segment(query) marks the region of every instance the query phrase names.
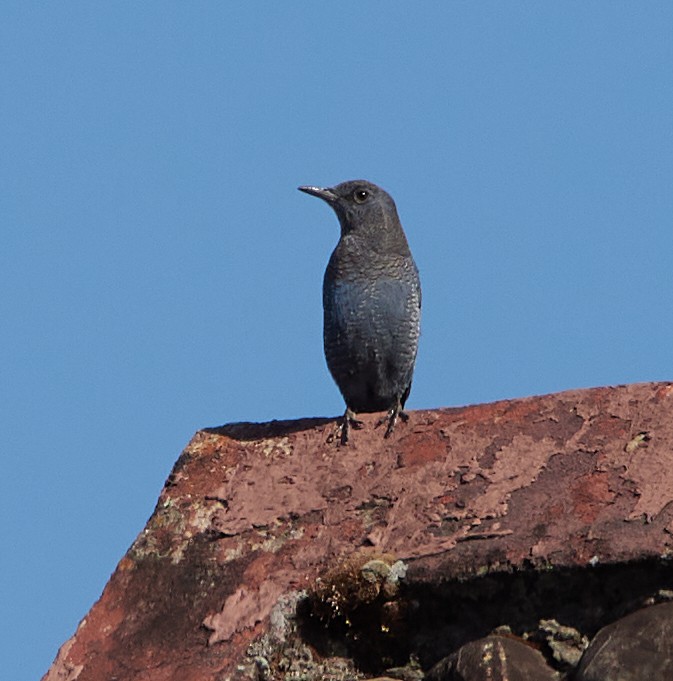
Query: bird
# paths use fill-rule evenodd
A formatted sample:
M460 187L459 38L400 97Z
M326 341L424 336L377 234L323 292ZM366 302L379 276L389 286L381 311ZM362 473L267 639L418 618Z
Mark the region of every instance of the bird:
M359 413L387 412L375 426L386 424L385 438L390 437L399 418L409 419L403 409L410 393L420 334L421 304L421 288L419 274L399 218L394 200L384 189L366 180L350 180L332 187L300 186L298 190L322 199L334 210L340 224L340 238L328 262L323 281L323 340L327 366L345 401L346 408L339 427L341 444L347 445L351 428L359 429L364 424L355 417Z

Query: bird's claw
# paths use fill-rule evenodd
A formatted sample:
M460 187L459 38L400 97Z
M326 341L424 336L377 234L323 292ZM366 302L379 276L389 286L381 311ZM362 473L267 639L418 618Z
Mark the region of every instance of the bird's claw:
M348 444L349 440L350 429L360 430L364 425L364 422L356 418L354 413L351 409L346 409L335 430L327 439L329 444L338 438L342 446ZM375 423L375 429L387 423L384 438L389 438L392 434L399 418L406 423L409 419L409 415L402 410L401 403L399 402Z
M377 428L387 423L387 427L383 438L389 438L393 432L398 419L399 418L405 422L409 421L409 417L406 412L402 411L401 404L398 402L395 406L388 411L385 416L381 417L377 422L375 426Z
M349 440L349 432L351 428L358 430L362 428L364 424L364 422L356 418L354 412L347 408L337 427L333 436L330 436L329 441L333 441L337 436L340 440L341 445L347 445Z

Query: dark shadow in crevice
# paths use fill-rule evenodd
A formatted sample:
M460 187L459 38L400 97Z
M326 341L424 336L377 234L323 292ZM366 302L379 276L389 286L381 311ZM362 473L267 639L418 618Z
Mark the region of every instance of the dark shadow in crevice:
M238 441L253 441L267 438L287 436L294 433L324 426L330 423L335 423L335 428L340 417L327 418L323 417L290 420L275 420L268 422L237 422L215 427L208 427L201 429L202 432L219 435L223 435Z
M319 610L309 598L303 602L299 612L300 634L321 656L344 655L350 656L364 673L381 674L389 667L406 664L412 654L426 670L467 642L486 636L498 627L508 626L515 636L537 631L539 620L552 619L563 625L571 627L590 638L602 627L647 604L662 591L673 588L673 572L670 560L650 559L624 564L597 566L593 568L532 569L496 573L463 581L445 581L438 584L403 582L396 601L368 603L327 621L315 614Z

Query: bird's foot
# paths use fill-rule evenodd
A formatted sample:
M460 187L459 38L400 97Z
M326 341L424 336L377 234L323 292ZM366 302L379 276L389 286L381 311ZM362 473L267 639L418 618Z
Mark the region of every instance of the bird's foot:
M378 420L375 427L379 427L387 422L387 427L383 438L389 438L393 432L398 419L399 418L405 422L409 420L408 414L402 410L401 403L398 401L393 408L388 411L385 416Z
M337 436L340 440L341 445L347 445L349 440L350 429L360 429L363 427L364 423L356 418L354 412L348 408L347 408L336 429L333 435L328 438L328 442L332 442Z

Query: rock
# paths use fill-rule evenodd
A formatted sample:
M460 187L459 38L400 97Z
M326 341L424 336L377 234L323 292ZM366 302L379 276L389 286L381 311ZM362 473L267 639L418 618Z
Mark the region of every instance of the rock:
M673 603L664 603L639 610L608 625L599 631L582 657L575 681L667 681L673 678Z
M346 449L327 442L335 423L327 419L233 425L198 431L176 463L150 520L120 562L100 598L59 653L45 680L212 681L261 678L350 679L387 675L416 657L424 671L462 646L504 625L520 638L538 631L540 620L552 620L585 636L671 587L669 559L673 546L673 384L654 383L576 391L461 408L412 412L387 440L373 427L379 415L363 415L366 425Z
M549 648L554 659L564 668L571 668L576 666L589 643L587 636L581 634L577 629L559 624L555 619L541 620L539 624L539 636Z
M559 675L547 665L541 653L530 646L516 639L500 636L489 636L482 639L465 644L457 651L434 667L426 676L426 681L558 681Z

